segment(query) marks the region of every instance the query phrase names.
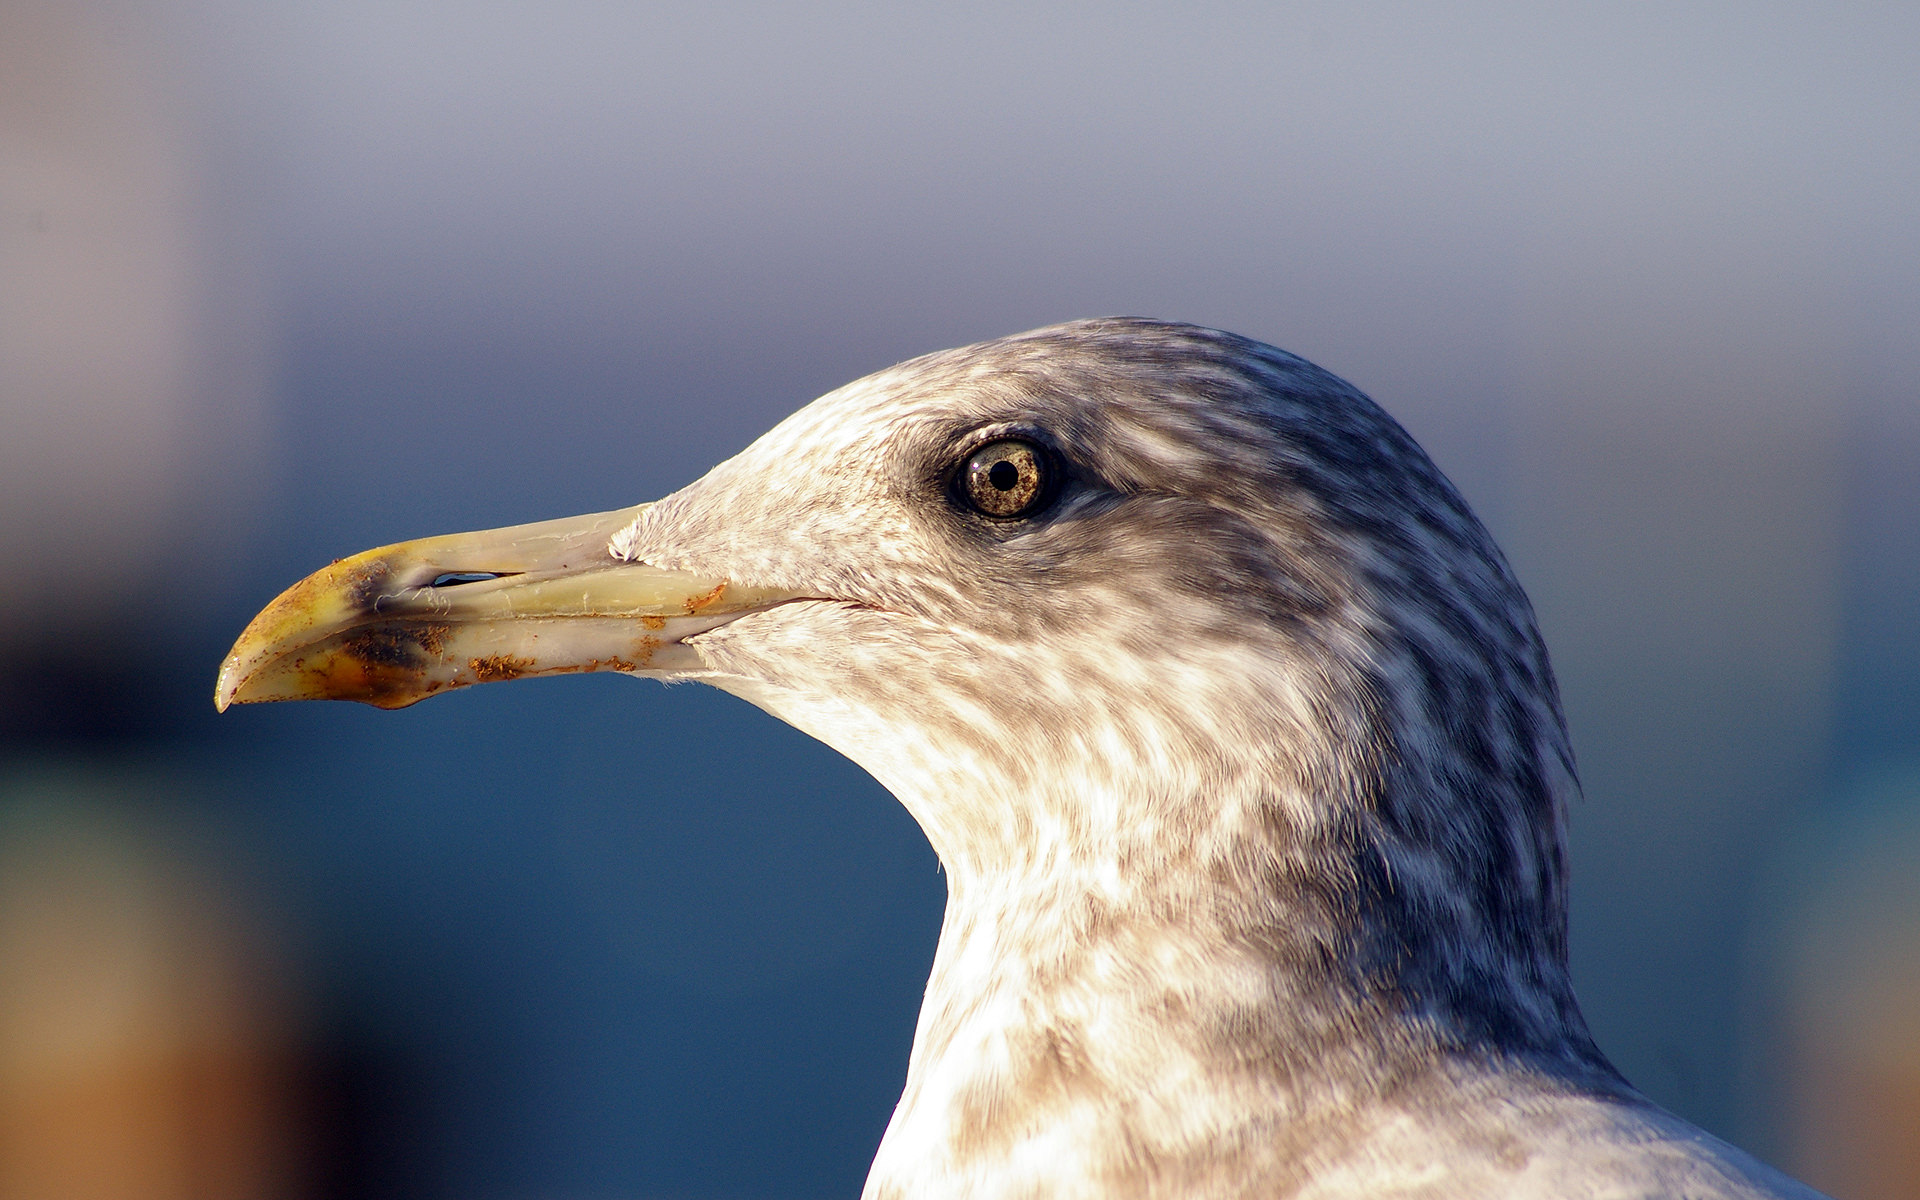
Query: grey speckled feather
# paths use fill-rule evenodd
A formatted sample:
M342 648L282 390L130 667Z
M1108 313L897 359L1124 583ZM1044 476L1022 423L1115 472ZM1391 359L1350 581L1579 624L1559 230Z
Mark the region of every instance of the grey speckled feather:
M917 359L824 396L700 481L648 509L612 542L616 556L818 597L752 614L692 639L707 681L739 694L850 755L897 795L923 826L947 869L951 895L902 1098L872 1167L867 1197L1807 1196L1814 1193L1644 1101L1591 1042L1568 981L1563 813L1578 785L1554 681L1526 599L1482 525L1401 426L1345 382L1280 350L1215 331L1139 320L1084 321ZM1031 518L996 522L955 503L951 472L973 446L1007 433L1046 443L1066 472L1057 498Z

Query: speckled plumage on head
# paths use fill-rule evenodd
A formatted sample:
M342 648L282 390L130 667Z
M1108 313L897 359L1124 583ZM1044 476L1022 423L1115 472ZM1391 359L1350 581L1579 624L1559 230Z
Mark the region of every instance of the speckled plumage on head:
M821 671L839 703L866 687L892 733L900 711L940 709L934 735L1006 778L1041 769L1057 777L951 816L925 812L955 870L971 858L1033 853L1026 836L985 849L981 807L1052 803L1056 820L1095 821L1080 808L1090 777L1134 790L1121 817L1160 824L1185 842L1220 819L1227 791L1258 824L1221 840L1222 868L1339 874L1374 968L1401 973L1448 1019L1498 1024L1497 1035L1551 1041L1565 1010L1564 906L1557 812L1575 785L1552 680L1526 601L1478 521L1403 430L1355 390L1304 361L1244 339L1185 327L1118 320L1087 322L909 362L821 400L712 477L651 510L626 544L637 558L695 569L723 561L739 573L752 536L760 552L751 577L871 605L886 653ZM939 483L959 441L981 428L1041 432L1058 448L1070 476L1056 509L1031 523L997 524L955 512ZM1210 774L1203 789L1116 761L1096 735L1119 724L1131 746L1165 746L1168 767ZM1515 971L1539 986L1524 1012L1500 1012ZM951 808L955 797L927 798L919 809ZM758 536L772 527L788 531L783 545ZM674 536L648 554L656 530Z
M1128 318L1076 322L907 362L824 396L695 484L647 510L613 544L615 555L818 596L743 618L692 640L709 670L701 675L842 749L901 797L950 871L950 903L903 1098L875 1164L869 1195L1288 1195L1352 1170L1373 1190L1406 1174L1377 1144L1380 1123L1403 1120L1496 1138L1492 1112L1442 1113L1455 1099L1601 1117L1653 1112L1613 1072L1588 1038L1567 979L1563 812L1577 785L1554 683L1526 598L1482 525L1404 429L1344 381L1275 348L1210 330ZM948 480L968 450L1010 435L1048 446L1064 475L1054 501L1029 519L994 521L957 504Z

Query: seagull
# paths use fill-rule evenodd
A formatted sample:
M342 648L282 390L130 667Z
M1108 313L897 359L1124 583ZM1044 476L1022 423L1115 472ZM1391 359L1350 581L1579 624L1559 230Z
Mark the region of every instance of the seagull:
M287 590L250 623L219 672L216 704L331 697L396 708L468 684L585 670L704 682L738 695L837 749L869 771L912 812L944 865L950 893L902 1094L869 1172L866 1200L919 1198L1812 1197L1819 1194L1654 1105L1623 1080L1590 1038L1568 976L1564 825L1577 774L1553 675L1527 599L1485 528L1406 430L1353 386L1300 358L1244 337L1187 325L1115 317L1074 322L914 359L843 387L805 407L698 481L659 501L615 512L396 544L337 561Z

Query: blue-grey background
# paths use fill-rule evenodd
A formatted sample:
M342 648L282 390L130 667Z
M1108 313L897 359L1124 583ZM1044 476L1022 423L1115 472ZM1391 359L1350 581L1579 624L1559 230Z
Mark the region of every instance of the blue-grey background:
M212 675L231 637L277 589L330 559L380 542L624 506L680 487L815 394L907 356L1074 317L1118 312L1197 321L1272 341L1350 378L1403 420L1475 503L1533 596L1560 676L1588 795L1573 815L1575 977L1600 1044L1656 1100L1848 1196L1920 1195L1920 892L1920 9L1901 4L709 5L5 0L0 21L0 1194L136 1196L800 1197L854 1194L898 1090L945 885L916 827L869 778L819 745L721 694L599 676L471 690L398 713L309 704L211 712Z

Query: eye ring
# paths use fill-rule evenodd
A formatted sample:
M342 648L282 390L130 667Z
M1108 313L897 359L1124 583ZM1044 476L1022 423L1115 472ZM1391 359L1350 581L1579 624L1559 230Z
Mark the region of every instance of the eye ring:
M960 465L954 478L954 492L965 505L983 516L1003 520L1027 517L1040 510L1052 497L1059 472L1050 453L1043 446L1021 438L1004 438L989 443L971 452Z

